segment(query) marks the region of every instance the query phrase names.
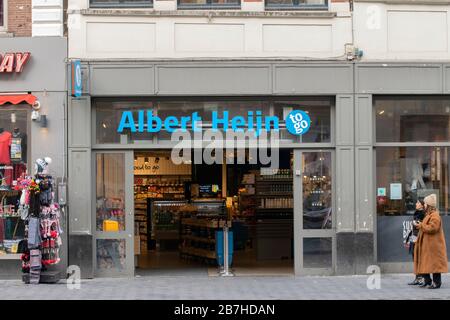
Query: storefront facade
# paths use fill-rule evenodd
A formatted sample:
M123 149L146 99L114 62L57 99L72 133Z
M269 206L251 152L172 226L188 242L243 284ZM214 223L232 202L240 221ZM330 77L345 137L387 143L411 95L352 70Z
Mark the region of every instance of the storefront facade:
M126 242L127 254L133 256L133 229L126 229L115 234L102 232L96 227L94 202L96 169L95 163L102 154L117 154L125 168L132 168L133 151L154 149L169 150L175 145L169 140L170 135L162 133L149 137L118 135L116 128L118 124L120 112L124 106L148 109L155 108L161 116L180 115L181 105L188 109L206 113L212 104L233 114L241 114L245 111L258 109L267 114L282 114L283 107L288 105L306 108L322 129L315 133L313 138L305 136L303 141L293 139L284 133L286 138L280 142L280 147L293 150L294 162L298 167L309 154L323 154L326 159L330 177L330 193L329 206L334 207L336 175L334 167L336 162L335 140L336 134L335 118L337 106L343 103L350 103L352 86L351 64L338 65L334 64L312 66L249 62L240 64L228 63L209 63L197 64L189 63L105 64L95 63L83 64L85 95L71 101L71 125L77 134L69 138L69 163L79 163L76 168L70 165L70 189L71 235L70 243L86 254L81 260L93 267L84 276L102 275L102 270L95 270L95 261L97 254L96 243L103 240L122 239ZM312 229L306 226L302 227L301 210L294 210L294 250L295 270L297 274L333 274L336 260L335 218L327 228ZM310 248L310 241L325 239L322 263L315 268L303 268L303 262L308 266L309 257L298 253L305 243ZM325 74L333 73L338 81L326 76L327 84L322 82L319 89L312 85L307 91L303 83L294 85L298 88L292 88L293 80L300 73L314 74L319 70ZM125 212L133 212L132 193L132 169L123 169L125 195ZM298 202L293 205L301 209L302 177L300 173L293 176L294 194L299 194ZM130 274L134 273L133 259L125 258L127 262L123 273ZM276 70L277 84L272 85L273 77L272 70ZM92 216L84 216L75 213L91 211ZM133 218L130 214L130 220L124 224L133 226ZM85 250L79 247L80 242L86 244ZM86 177L94 177L87 183ZM187 82L183 79L196 79ZM86 201L81 199L90 199L90 203ZM115 111L117 116L111 116Z
M66 74L67 40L63 38L2 38L0 41L2 68L0 75L0 125L3 137L11 136L11 142L10 146L3 140L1 172L2 176L2 210L1 221L3 225L1 236L0 261L0 278L20 277L21 267L20 253L17 249L17 244L24 236L24 226L20 219L15 212L7 209L9 205L16 205L9 200L14 198L14 186L21 174L26 171L30 174L34 174L34 164L36 159L47 157L52 158L51 173L58 183L63 181L66 176L66 115L67 101ZM61 261L58 267L65 270L67 263L67 242L65 233L63 237L63 246L61 250ZM66 223L65 217L62 221L65 229ZM31 114L37 109L38 113Z
M201 63L185 62L139 62L119 63L83 62L83 97L69 99L69 200L70 218L69 230L70 264L80 265L83 278L115 273L96 269L97 243L107 240L124 242L123 269L118 275L134 275L133 246L133 151L156 149L170 150L173 145L164 135L142 138L116 134L114 127L118 123L105 123L105 120L116 119L114 108L154 108L166 115L179 115L180 103L200 109L209 103L223 104L232 109L234 105L245 109L266 106L273 115L285 103L308 109L328 132L317 139L298 141L290 139L282 140L279 146L293 150L294 240L294 267L296 275L315 274L366 274L368 266L379 265L383 272L412 271L411 259L403 244L403 238L411 221L409 203L413 197L432 192L439 194L440 208L447 231L448 199L448 137L449 119L442 117L447 113L448 67L439 63L425 64L312 63L263 61L257 62L210 62ZM98 155L115 155L120 162L117 172L123 179L126 219L125 228L117 233L106 233L96 229L95 202ZM332 223L328 228L311 229L304 224L302 166L309 153L320 153L330 164ZM320 264L309 264L311 254L319 258ZM402 114L412 114L408 121ZM427 133L428 128L436 128L432 133ZM423 152L422 158L414 156Z

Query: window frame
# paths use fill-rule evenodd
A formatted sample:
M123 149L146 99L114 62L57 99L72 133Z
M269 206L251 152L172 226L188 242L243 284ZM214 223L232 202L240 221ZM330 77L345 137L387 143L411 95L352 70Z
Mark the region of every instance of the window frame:
M154 4L154 0L144 0L127 2L127 0L117 0L117 3L95 3L95 0L89 0L89 7L92 8L153 8Z
M21 103L21 104L16 105L12 105L8 104L1 107L0 106L0 110L12 112L26 112L26 122L27 120L26 128L26 132L22 132L27 135L27 151L26 149L27 155L26 164L28 172L31 172L32 168L32 163L31 165L32 159L31 155L32 153L32 145L31 141L32 137L32 130L31 123L32 125L31 117L31 113L32 111L29 105Z
M377 140L377 119L376 106L375 104L377 99L382 100L388 100L392 101L395 100L397 101L405 99L430 100L433 98L439 98L444 99L447 95L428 95L419 94L415 95L372 95L372 108L373 126L372 130L373 140L374 147L426 147L450 147L450 141L446 142L447 141L392 141L386 142Z
M3 4L3 24L0 24L0 32L5 32L7 31L8 19L8 0L0 0Z
M198 3L190 4L182 4L181 1L183 0L177 0L177 9L180 10L231 10L235 10L239 9L240 10L242 6L242 0L237 0L240 2L237 4L214 4L210 2L213 0L206 0L207 4L196 4Z
M0 107L0 112L4 111L9 112L24 112L26 119L26 128L21 132L27 134L27 140L26 151L27 153L25 166L26 166L28 172L32 172L32 142L31 144L33 134L32 129L31 113L31 109L29 105L21 103L17 105L6 104ZM22 253L7 253L0 256L0 264L2 260L19 260ZM13 239L5 239L8 240L15 240ZM5 4L6 0L4 0ZM1 32L1 26L0 29Z
M336 112L335 114L336 103L335 96L330 95L322 96L300 96L294 96L239 96L235 97L225 96L209 96L195 97L191 96L163 97L151 97L143 98L123 96L113 97L96 97L91 99L91 118L92 116L91 129L92 134L91 139L93 148L98 149L112 148L116 149L131 148L137 149L142 148L152 149L153 148L172 148L174 144L169 140L161 139L155 135L151 140L120 141L116 142L99 142L97 130L97 102L132 101L136 101L140 102L147 101L152 102L155 109L159 102L199 102L218 101L237 102L254 101L269 102L272 113L275 103L289 102L293 100L298 100L302 99L309 102L314 101L325 101L329 103L330 113L330 141L318 142L304 142L297 138L292 141L280 141L280 147L285 148L297 148L302 147L314 149L335 148L335 143L336 135L335 130ZM285 128L284 124L280 123L280 132Z
M270 10L274 11L287 10L293 10L291 11L297 10L301 11L302 10L319 10L328 11L329 9L329 5L330 1L328 0L323 0L326 2L323 4L300 4L296 5L292 4L270 4L269 1L271 0L264 0L264 7L266 11L270 11Z

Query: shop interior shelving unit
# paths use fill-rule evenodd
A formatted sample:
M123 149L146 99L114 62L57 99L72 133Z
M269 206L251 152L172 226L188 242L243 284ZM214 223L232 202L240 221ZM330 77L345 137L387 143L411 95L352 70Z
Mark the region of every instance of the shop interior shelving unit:
M166 234L167 231L158 230L158 225L153 220L150 206L152 202L157 200L162 201L168 201L172 200L179 201L184 199L184 182L190 180L190 175L136 175L134 187L135 203L135 236L139 236L140 240L140 252L144 253L155 247L156 241L163 240L177 239L171 234Z
M232 224L227 218L225 204L224 200L199 200L193 201L193 205L198 209L194 212L186 212L182 214L180 225L180 254L182 258L189 259L195 259L210 265L216 264L216 238L215 231L222 230L226 223L231 228Z
M292 259L293 227L293 193L292 189L293 183L292 171L287 169L281 169L278 173L271 175L259 175L256 180L256 196L257 200L256 217L256 240L257 260Z

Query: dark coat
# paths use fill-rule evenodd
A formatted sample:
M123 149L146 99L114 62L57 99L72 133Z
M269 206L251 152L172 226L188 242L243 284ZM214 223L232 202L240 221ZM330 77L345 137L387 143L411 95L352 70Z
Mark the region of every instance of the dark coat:
M417 274L444 273L448 272L447 252L441 217L437 211L434 211L426 215L420 226L418 238L414 250L414 273Z

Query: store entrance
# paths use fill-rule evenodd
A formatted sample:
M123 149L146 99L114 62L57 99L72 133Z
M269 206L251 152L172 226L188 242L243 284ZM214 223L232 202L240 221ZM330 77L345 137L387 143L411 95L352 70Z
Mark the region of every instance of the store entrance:
M235 275L294 275L294 238L293 151L289 149L280 149L280 170L270 173L259 164L244 164L210 165L185 163L177 166L170 160L170 151L165 150L139 151L134 153L134 246L136 275L201 275L218 276L216 244L220 238L219 232L226 223L232 232L233 245L232 268Z

